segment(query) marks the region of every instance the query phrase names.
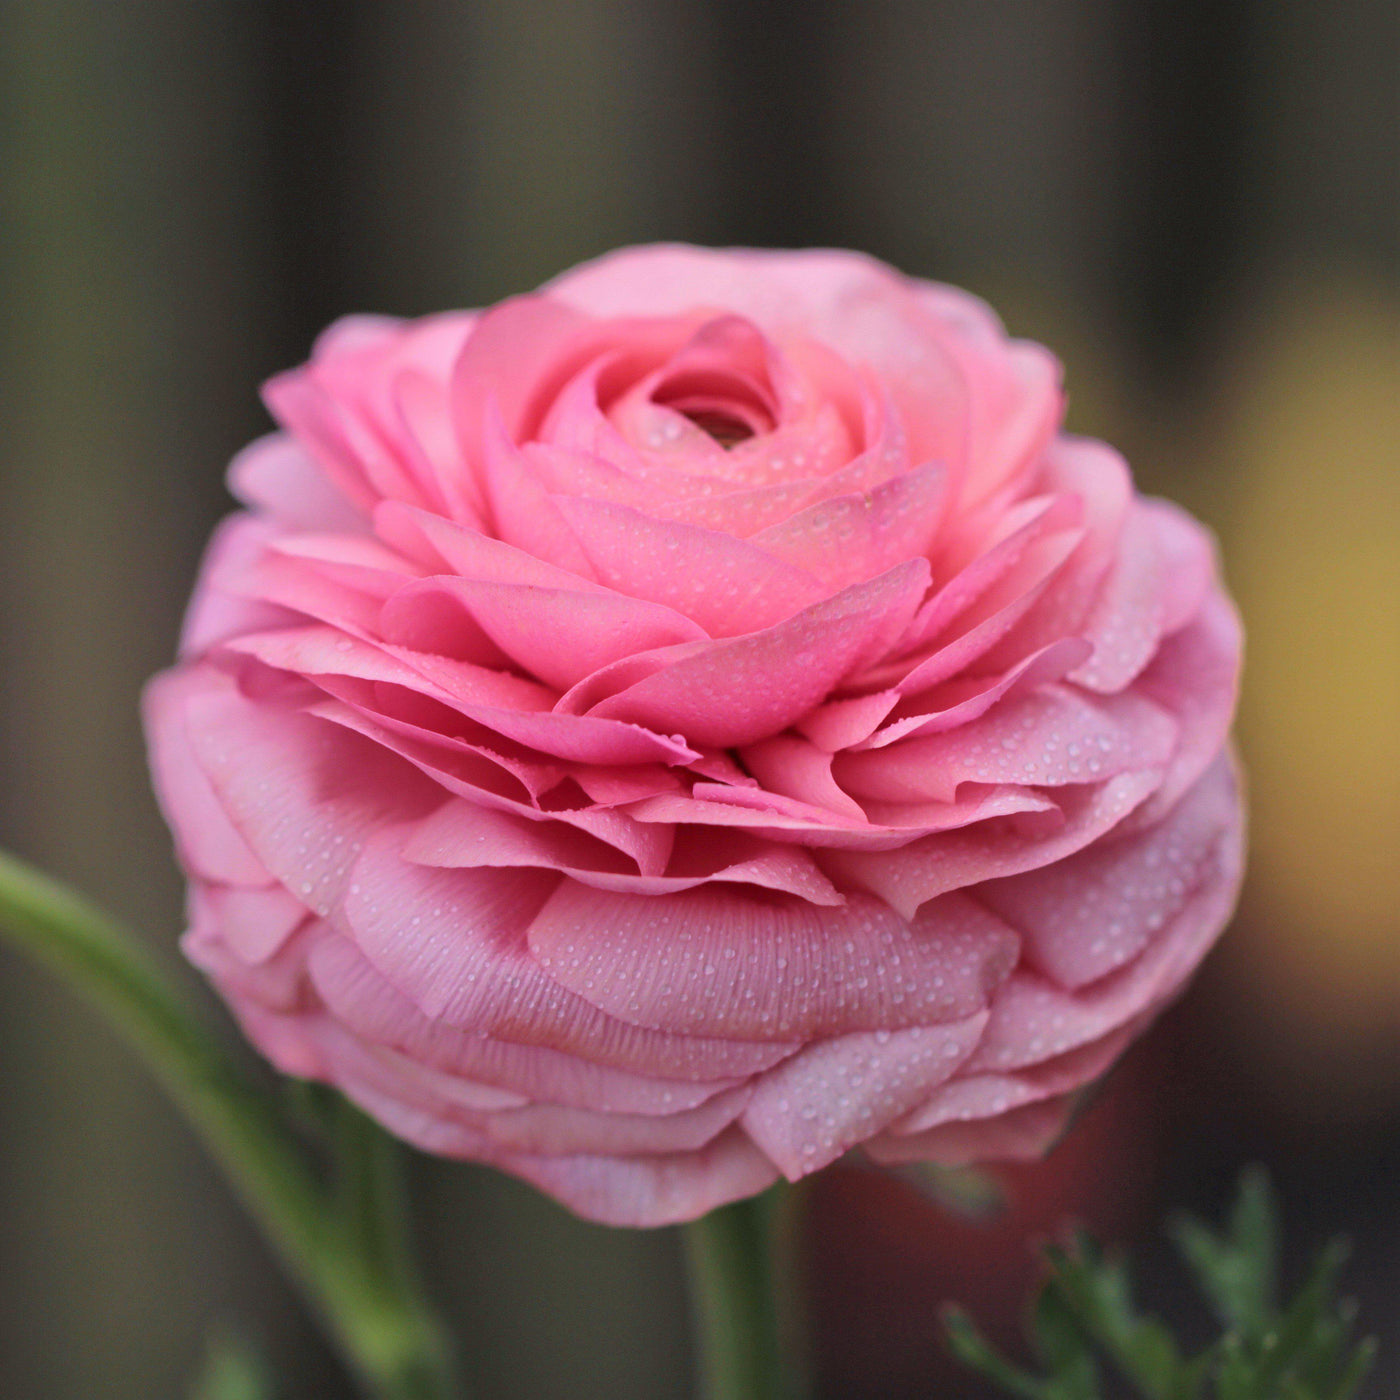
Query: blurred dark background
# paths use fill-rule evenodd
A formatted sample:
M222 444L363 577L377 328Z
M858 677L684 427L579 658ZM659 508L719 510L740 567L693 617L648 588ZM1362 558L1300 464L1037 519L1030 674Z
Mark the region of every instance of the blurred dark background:
M303 356L319 327L349 309L413 314L494 301L618 243L670 238L720 244L845 244L986 295L1016 333L1047 341L1066 360L1072 426L1116 441L1149 489L1179 497L1218 529L1251 635L1241 743L1251 770L1255 837L1251 880L1236 927L1191 993L1129 1058L1076 1134L1044 1165L1009 1174L1015 1207L993 1230L946 1223L897 1182L838 1167L813 1191L808 1248L820 1400L890 1400L983 1394L942 1359L934 1309L957 1295L1007 1336L1033 1270L1028 1242L1071 1214L1132 1245L1154 1302L1175 1307L1180 1287L1158 1229L1167 1208L1220 1209L1241 1162L1267 1162L1285 1199L1292 1269L1335 1229L1356 1237L1349 1280L1385 1350L1370 1396L1400 1390L1400 491L1397 11L1391 0L1084 0L1080 3L704 0L437 3L0 0L0 171L5 239L0 264L0 839L127 915L175 971L180 892L145 776L134 705L141 680L167 661L201 541L228 504L220 473L233 450L266 428L255 385ZM265 1349L289 1399L349 1392L195 1142L117 1041L66 993L0 948L0 1394L20 1400L185 1395L211 1325L231 1321ZM688 1393L682 1283L675 1237L589 1228L514 1183L474 1167L415 1160L413 1178L427 1259L484 1400L668 1400Z

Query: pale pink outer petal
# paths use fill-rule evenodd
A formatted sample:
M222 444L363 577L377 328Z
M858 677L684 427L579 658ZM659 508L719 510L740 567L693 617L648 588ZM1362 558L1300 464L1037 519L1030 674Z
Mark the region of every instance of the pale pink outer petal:
M959 895L929 906L912 926L877 901L854 894L843 907L823 908L790 898L763 899L715 885L659 899L604 892L564 880L535 916L528 931L530 951L557 982L610 1015L635 1025L741 1039L804 1039L859 1030L900 1029L961 1019L982 1009L1016 961L1019 940L1002 922Z
M308 976L318 998L335 1019L361 1039L392 1048L443 1073L507 1089L527 1099L607 1113L668 1114L694 1108L780 1059L783 1051L753 1044L750 1055L728 1054L728 1072L710 1078L664 1077L665 1061L649 1066L649 1072L636 1072L567 1051L462 1030L426 1016L409 998L392 988L350 939L322 923L312 931L306 956Z
M953 1074L975 1046L989 1016L983 1011L947 1024L851 1034L816 1041L760 1079L742 1119L745 1130L791 1181L819 1169L853 1146L886 1128Z
M979 886L977 897L1022 934L1025 962L1068 990L1080 989L1135 959L1199 892L1203 883L1219 880L1217 848L1221 835L1237 823L1237 801L1233 785L1222 779L1198 783L1160 822L1120 837L1115 833L1052 865Z
M950 1122L966 1122L995 1118L1018 1107L1080 1089L1098 1079L1151 1018L1151 1012L1132 1019L1100 1038L1048 1060L1009 1073L961 1073L937 1088L928 1100L889 1127L890 1134L908 1137Z
M1015 1107L995 1117L964 1122L949 1122L919 1133L903 1136L887 1133L865 1143L863 1148L874 1161L888 1165L927 1160L952 1168L980 1162L1033 1160L1042 1157L1063 1134L1074 1110L1077 1095L1068 1094Z
M364 841L386 824L425 814L443 799L440 790L398 757L342 728L304 714L261 706L230 690L211 690L187 701L188 722L194 757L230 820L265 867L296 897L324 917L337 905Z
M191 703L206 695L221 696L233 688L229 678L204 666L161 674L147 686L142 702L155 786L163 811L174 832L183 866L204 878L230 885L259 887L273 884L273 878L229 817L210 780L197 761L187 713Z
M1225 826L1218 831L1208 863L1199 871L1196 886L1175 915L1155 936L1135 960L1088 985L1069 992L1028 967L1016 970L994 996L988 1029L966 1069L1005 1071L1054 1057L1103 1035L1147 1009L1162 1006L1173 997L1212 945L1226 922L1237 898L1243 863L1243 831L1237 804L1230 806ZM1206 805L1229 804L1234 796L1234 778L1229 758L1222 756L1202 780L1206 790L1201 799Z
M968 828L927 836L885 853L849 849L824 850L821 863L838 883L849 882L878 896L909 918L929 899L991 879L1045 866L1087 846L1109 830L1149 797L1161 781L1161 771L1124 773L1097 787L1064 789L1066 796L1058 799L1065 813L1064 822L1050 832Z
M349 886L341 919L361 951L384 979L429 1017L464 1030L584 1055L599 1062L646 1073L708 1080L775 1064L797 1046L778 1037L706 1037L671 1025L664 1031L641 1027L612 1017L553 978L530 953L523 928L561 878L535 870L439 870L404 862L397 853L405 833L391 828L370 839ZM374 995L373 981L365 983L364 994ZM405 938L405 926L417 936Z
M305 905L290 895L282 886L273 884L263 888L247 888L234 885L211 885L198 892L208 905L207 920L218 929L219 937L241 961L251 964L263 963L278 952L310 915Z
M1178 750L1158 792L1130 819L1146 823L1157 820L1212 764L1225 746L1238 695L1243 633L1238 615L1229 600L1218 589L1209 594L1197 617L1165 640L1153 660L1137 680L1134 687L1176 718L1182 737Z
M363 532L367 526L366 517L340 492L296 441L283 433L271 433L243 448L233 459L228 470L228 485L232 494L251 508L259 509L283 526L316 531Z
M1174 753L1178 730L1172 718L1151 702L1131 693L1100 698L1051 684L1016 699L1007 698L979 719L950 730L836 758L833 771L843 788L859 798L872 797L888 801L955 800L960 785L970 783L1057 786L1100 782L1124 772L1163 769Z
M666 1115L600 1112L539 1102L489 1114L483 1127L492 1140L509 1150L552 1155L601 1154L622 1156L693 1151L704 1147L739 1118L752 1094L752 1085L744 1084L718 1094L698 1106Z
M444 1114L441 1100L426 1099L419 1076L393 1072L393 1067L372 1059L358 1042L344 1036L332 1022L311 1023L324 1062L344 1093L397 1134L428 1152L488 1162L527 1180L590 1221L628 1227L655 1227L694 1219L719 1205L759 1192L776 1179L779 1172L740 1130L733 1127L696 1151L613 1156L579 1155L556 1156L513 1152L494 1143L487 1133Z
M181 660L195 659L225 641L246 632L288 625L305 620L295 610L255 597L238 596L220 588L218 579L259 559L275 530L263 519L239 513L225 518L214 530L201 561L200 574L182 624L179 648Z

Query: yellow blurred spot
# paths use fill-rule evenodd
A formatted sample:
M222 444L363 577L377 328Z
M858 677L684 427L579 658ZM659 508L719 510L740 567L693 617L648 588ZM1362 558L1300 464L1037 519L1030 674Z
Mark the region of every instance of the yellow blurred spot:
M1242 934L1254 984L1277 1003L1313 1051L1396 1061L1392 1079L1400 1078L1400 1058L1378 1053L1400 1035L1400 312L1393 288L1334 283L1300 289L1248 338L1233 397L1224 469L1238 486L1225 560L1249 630L1241 735L1251 779L1252 870Z

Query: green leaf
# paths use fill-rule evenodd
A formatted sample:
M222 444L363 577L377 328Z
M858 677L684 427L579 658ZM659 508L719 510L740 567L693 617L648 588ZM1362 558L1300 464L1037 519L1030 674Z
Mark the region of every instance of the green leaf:
M1352 1400L1373 1365L1379 1345L1374 1337L1368 1337L1358 1345L1331 1389L1325 1393L1324 1400Z
M1277 1210L1267 1176L1261 1168L1251 1167L1243 1173L1226 1235L1219 1235L1194 1217L1182 1216L1171 1223L1169 1230L1223 1324L1250 1336L1258 1336L1274 1307L1277 1261Z
M949 1346L955 1356L971 1369L981 1372L1018 1400L1060 1400L1050 1388L1050 1384L1017 1367L994 1349L981 1334L965 1310L949 1304L942 1311L941 1316Z
M1118 1260L1105 1261L1094 1241L1083 1232L1076 1233L1071 1251L1052 1246L1045 1251L1052 1267L1051 1287L1059 1291L1085 1330L1121 1372L1149 1400L1173 1400L1179 1390L1181 1359L1174 1337L1157 1320L1140 1317L1133 1305L1126 1269Z
M955 1310L944 1313L955 1353L1022 1400L1100 1400L1096 1354L1109 1362L1143 1400L1201 1400L1209 1383L1212 1400L1353 1400L1376 1355L1373 1339L1348 1348L1356 1311L1351 1303L1335 1301L1336 1280L1348 1252L1345 1243L1336 1239L1322 1251L1307 1279L1281 1312L1275 1302L1278 1249L1277 1209L1263 1172L1256 1168L1244 1174L1226 1229L1221 1233L1185 1216L1171 1227L1177 1243L1226 1330L1214 1343L1188 1360L1167 1325L1136 1310L1126 1267L1082 1231L1043 1250L1048 1272L1031 1317L1030 1334L1044 1378L1019 1370L994 1353L964 1316Z
M1317 1345L1319 1330L1329 1319L1336 1279L1350 1251L1347 1241L1335 1238L1323 1249L1306 1281L1274 1328L1266 1335L1259 1366L1260 1381L1263 1386L1278 1385L1285 1379L1310 1380L1308 1373L1311 1349Z
M1044 1287L1038 1296L1032 1314L1033 1339L1038 1356L1050 1373L1048 1393L1058 1400L1096 1400L1099 1394L1099 1376L1091 1348L1074 1314L1058 1291L1051 1287Z

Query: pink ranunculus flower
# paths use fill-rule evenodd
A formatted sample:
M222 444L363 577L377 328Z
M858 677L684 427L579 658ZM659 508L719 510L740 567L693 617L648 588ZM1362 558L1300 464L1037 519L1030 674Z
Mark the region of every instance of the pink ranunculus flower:
M498 1164L595 1220L639 1226L684 1220L861 1148L878 1162L961 1162L1039 1154L1062 1128L1075 1096L1181 988L1227 921L1240 879L1242 820L1226 744L1241 642L1204 530L1173 505L1141 498L1110 447L1063 435L1059 366L1043 348L1010 340L981 302L845 252L728 252L652 246L615 253L483 313L340 321L266 396L281 429L236 458L230 484L246 508L220 527L205 562L176 667L151 684L146 709L157 786L192 884L186 952L212 978L260 1049L286 1073L332 1082L398 1135L432 1152Z

